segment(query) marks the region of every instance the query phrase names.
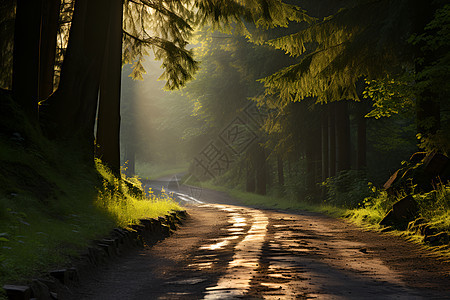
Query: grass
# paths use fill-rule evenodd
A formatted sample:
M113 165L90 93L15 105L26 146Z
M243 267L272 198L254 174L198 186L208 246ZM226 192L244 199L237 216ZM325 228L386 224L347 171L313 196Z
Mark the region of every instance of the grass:
M188 168L188 164L185 164L170 166L160 164L142 163L136 163L136 173L139 177L151 180L154 180L166 176L174 174L186 172Z
M0 203L0 287L6 283L23 282L42 272L65 264L87 247L90 241L106 235L113 228L117 226L125 227L138 222L139 219L161 216L172 210L178 210L182 208L168 196L145 198L138 185L128 179L117 179L97 160L97 168L102 184L95 185L98 181L96 172L75 169L69 178L59 177L48 169L48 175L36 165L36 174L44 173L45 182L40 183L44 185L54 185L59 191L48 199L42 199L19 189L9 194L1 194Z
M159 198L153 197L149 199L145 198L137 178L116 178L98 161L87 165L80 154L73 151L70 146L46 140L39 131L26 122L26 118L15 109L13 103L8 105L8 98L2 98L0 102L0 263L0 298L6 298L1 288L5 284L26 284L31 279L40 276L53 268L59 268L68 263L85 249L92 240L105 236L116 226L126 226L137 222L140 218L161 216L173 209L177 210L181 208L168 197Z
M146 197L137 176L133 178L127 178L119 180L103 165L97 159L97 169L103 179L103 186L99 191L96 201L97 205L102 208L110 214L119 226L125 227L131 224L139 223L139 219L146 218L151 218L163 215L172 210L181 210L180 206L164 192L158 196L153 195Z

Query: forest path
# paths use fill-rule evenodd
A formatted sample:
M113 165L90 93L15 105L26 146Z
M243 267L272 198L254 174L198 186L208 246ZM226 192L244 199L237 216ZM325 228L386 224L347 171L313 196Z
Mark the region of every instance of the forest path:
M137 250L104 267L75 291L72 299L233 299L237 298L258 299L450 299L450 263L440 261L419 247L396 237L364 231L342 220L338 220L314 213L304 212L291 213L238 206L235 201L223 193L204 190L201 198L204 203L193 203L186 208L190 216L173 235L150 248Z

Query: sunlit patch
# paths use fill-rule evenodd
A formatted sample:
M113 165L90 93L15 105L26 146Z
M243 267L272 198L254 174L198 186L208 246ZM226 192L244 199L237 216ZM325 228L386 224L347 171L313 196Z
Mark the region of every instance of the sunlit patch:
M237 214L231 218L228 222L233 224L234 227L243 227L247 225L246 220L246 219L238 214Z
M234 212L235 210L235 209L227 207L221 207L220 210L228 212Z
M272 225L274 228L289 228L289 225L274 225L276 224Z
M261 285L274 290L282 289L282 288L279 284L273 283L266 283L260 282L262 283L258 283Z
M268 223L268 219L265 214L257 210L249 210L253 218L253 222L247 234L235 247L235 253L231 261L228 265L227 272L219 280L216 286L207 288L207 292L204 299L231 299L241 297L250 289L250 282L259 267L259 259L261 254L261 250L265 239ZM245 218L233 216L231 221L234 225L244 222Z
M239 238L239 236L238 235L235 235L231 236L223 238L225 240L234 240Z
M229 244L229 242L228 240L224 240L220 242L214 244L201 246L199 249L202 250L213 250L211 251L217 250L224 247Z
M286 279L291 277L290 275L286 276L282 274L268 274L268 277L278 279Z
M208 269L212 268L213 264L213 262L206 262L204 263L199 263L189 264L188 267L190 267L195 268L199 270Z

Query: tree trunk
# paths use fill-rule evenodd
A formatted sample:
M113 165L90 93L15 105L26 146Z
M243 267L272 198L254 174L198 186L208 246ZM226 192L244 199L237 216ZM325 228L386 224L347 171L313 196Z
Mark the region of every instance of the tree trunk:
M280 187L283 187L284 185L284 171L283 160L281 156L282 155L277 155L277 167L278 183Z
M367 164L366 158L367 154L367 143L366 139L367 123L365 116L367 113L367 103L363 101L364 102L357 103L357 113L356 117L357 129L357 170L363 170L366 168Z
M39 73L39 58L42 0L17 0L14 39L13 62L13 76L12 89L15 100L23 110L24 112L31 121L37 123L38 117L38 95Z
M322 177L322 181L324 181L328 178L329 174L329 135L328 131L329 131L328 125L329 111L328 106L323 106L322 108L321 125L321 132L322 146L321 144L322 152L321 150L322 158Z
M266 156L264 148L260 146L259 145L256 154L256 193L262 195L266 195L267 189L267 167Z
M417 95L416 104L416 120L417 132L421 134L425 137L435 134L440 128L440 110L439 95L429 87L425 86ZM435 13L442 3L439 1L432 1L424 6L422 1L412 1L411 6L417 14L415 16L415 34L419 35L425 33L425 28L428 23L432 21ZM419 42L414 46L415 58L416 59L415 66L416 74L421 72L428 66L432 65L436 60L436 55L435 51L429 50L424 50L423 42ZM432 34L432 32L427 33Z
M40 59L39 76L39 89L38 93L39 101L46 99L53 93L53 87L54 71L57 40L57 35L59 23L59 17L61 0L47 0L43 2L41 25Z
M121 84L122 58L122 28L123 4L122 0L111 0L111 17L109 29L105 56L100 87L100 92L98 113L96 141L97 149L97 156L101 158L103 162L107 164L115 174L120 174L120 106Z
M91 1L87 0L76 0L68 46L62 68L60 81L58 89L46 102L44 109L44 127L50 138L69 139L76 140L76 147L81 149L92 158L93 154L95 118L96 114L100 79L110 16L110 1L106 0Z
M336 168L336 172L340 172L345 170L349 170L351 167L350 139L350 129L348 107L348 101L339 101L336 105L335 125L336 127L336 162L337 160Z
M321 171L322 163L322 155L321 138L319 138L321 133L321 122L320 115L316 115L317 118L311 119L309 126L309 131L305 140L306 171L306 187L308 196L315 198L318 194L319 189L318 184L321 180L322 175Z
M252 159L251 158L248 162L247 160L246 171L246 192L254 193L256 190L256 183L255 168L254 168Z
M336 103L330 103L329 106L328 132L328 138L329 136L328 144L329 148L328 152L329 156L329 172L328 177L332 177L336 175L336 130L335 123L336 107Z

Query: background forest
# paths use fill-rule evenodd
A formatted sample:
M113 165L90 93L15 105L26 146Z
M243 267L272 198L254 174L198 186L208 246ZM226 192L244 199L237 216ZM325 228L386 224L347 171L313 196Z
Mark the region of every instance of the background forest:
M299 201L355 209L354 216L378 223L398 200L410 194L421 195L417 200L424 211L435 211L438 225L448 229L448 201L446 183L448 179L448 108L449 77L448 52L449 6L438 1L425 5L408 2L370 1L316 2L296 1L307 14L280 27L263 28L244 23L216 30L214 26L201 28L195 32L193 51L201 66L194 79L178 92L157 94L156 73L146 74L148 80L141 84L140 97L123 96L123 106L139 98L139 112L143 121L140 129L123 127L124 146L141 144L136 150L136 173L145 178L160 173L161 165L173 173L189 166L188 178L194 185L198 181L257 194L268 195L273 206L288 198L290 205ZM124 80L124 90L138 83ZM140 120L129 116L124 109L123 119ZM139 139L130 138L134 134L141 134ZM134 162L127 155L123 161ZM155 65L146 68L155 71Z
M98 227L106 230L115 224L125 225L140 217L138 212L122 213L130 207L140 207L144 194L135 175L153 179L163 175L184 174L184 184L226 189L253 203L285 208L297 208L306 203L320 208L326 205L345 210L344 215L358 221L385 225L392 229L411 229L410 221L426 224L432 234L446 233L432 241L448 244L450 225L450 163L448 157L450 146L449 100L450 88L450 6L445 1L333 0L255 0L233 1L190 0L170 1L134 0L2 0L0 4L0 197L0 257L1 281L18 278L36 269L49 248L65 257L67 253L54 245L67 243L78 247L95 236ZM50 245L41 253L18 253L25 239L33 245ZM166 205L153 214L180 208L167 199L152 199ZM12 267L17 261L31 261L28 268ZM60 233L49 233L54 224L64 224ZM397 214L395 208L399 203L407 209ZM93 222L99 222L96 229L82 227Z

